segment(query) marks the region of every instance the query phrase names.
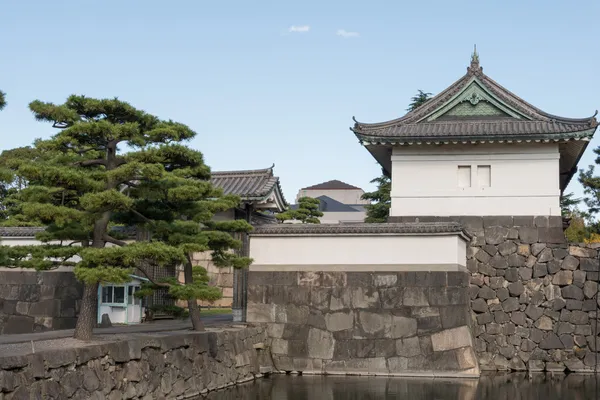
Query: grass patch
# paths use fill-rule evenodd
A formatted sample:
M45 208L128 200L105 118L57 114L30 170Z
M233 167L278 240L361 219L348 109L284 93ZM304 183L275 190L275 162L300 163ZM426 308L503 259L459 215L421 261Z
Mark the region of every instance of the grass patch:
M232 313L232 309L230 308L210 308L212 309L201 308L201 316L220 315L228 315Z

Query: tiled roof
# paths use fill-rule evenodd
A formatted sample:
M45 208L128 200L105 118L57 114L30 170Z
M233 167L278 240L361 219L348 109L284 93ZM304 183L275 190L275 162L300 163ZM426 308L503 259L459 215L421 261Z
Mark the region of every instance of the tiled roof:
M397 119L379 123L362 123L354 119L355 123L351 129L362 144L366 147L382 166L387 174L391 172L389 154L382 146L426 144L437 145L489 143L552 142L559 143L560 159L560 189L564 190L577 169L577 164L597 128L596 112L593 116L579 119L567 118L549 114L530 104L500 85L483 73L478 58L474 57L465 75L440 93L414 110Z
M284 207L287 205L280 186L279 178L273 175L274 164L272 167L266 169L252 170L226 171L216 171L211 173L211 181L213 185L222 189L225 194L237 195L244 201L262 201L274 194L280 199Z
M545 112L533 106L500 85L483 73L483 69L478 62L472 62L465 75L446 89L416 109L397 119L380 123L363 123L356 121L352 129L361 141L376 142L380 140L391 141L400 143L425 141L435 138L463 139L468 140L475 138L484 140L491 138L540 137L545 138L545 134L554 137L561 134L572 134L568 137L579 137L573 133L593 130L597 127L596 113L591 117L579 119L560 117ZM517 112L521 118L491 116L471 117L466 118L456 117L452 119L429 121L429 117L440 108L454 99L456 95L473 83L483 86L483 90L499 100L501 104ZM594 131L586 133L589 137ZM473 102L479 102L478 98Z
M269 235L327 235L382 234L460 234L468 238L470 237L466 234L461 224L452 222L446 223L383 223L379 224L373 223L339 224L282 224L257 226L251 234L252 236Z
M300 190L362 190L361 188L354 186L338 180L332 180L304 188Z
M37 233L44 231L47 228L43 227L0 227L0 237L35 237Z

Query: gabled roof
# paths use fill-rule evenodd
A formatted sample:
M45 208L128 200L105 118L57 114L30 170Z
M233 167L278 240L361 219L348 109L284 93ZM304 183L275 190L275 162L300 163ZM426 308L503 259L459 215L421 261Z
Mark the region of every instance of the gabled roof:
M361 188L354 186L338 180L332 180L303 188L300 190L362 190Z
M214 186L223 189L224 194L238 195L244 202L257 204L266 203L272 203L274 208L282 212L287 206L280 184L278 177L274 176L273 171L274 165L269 168L254 170L224 171L216 171L211 173L211 181Z
M323 212L365 212L365 205L361 204L357 205L344 204L328 196L323 196L315 197L320 201L319 210ZM299 205L295 204L290 206L291 209L298 209Z
M424 144L429 145L452 144L554 142L561 143L559 147L561 155L560 167L561 179L561 189L565 188L576 169L577 163L592 137L597 127L596 113L590 117L576 119L557 116L545 112L527 102L500 85L483 73L483 69L479 64L479 55L475 52L465 75L421 106L399 118L381 123L363 123L354 119L355 123L351 129L362 144L368 149L389 174L389 152L376 148L384 146Z

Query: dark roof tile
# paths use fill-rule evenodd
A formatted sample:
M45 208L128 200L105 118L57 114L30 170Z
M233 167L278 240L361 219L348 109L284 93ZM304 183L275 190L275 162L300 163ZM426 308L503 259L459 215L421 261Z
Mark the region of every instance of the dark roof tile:
M281 198L284 206L288 205L287 204L281 190L279 178L273 175L273 170L274 166L266 169L252 170L228 171L216 171L211 173L211 181L214 186L223 189L224 194L231 195L237 195L244 201L259 201L269 197L275 190Z
M362 190L361 188L354 186L338 180L332 180L303 188L300 190Z
M257 226L251 234L252 236L269 235L321 235L344 234L441 234L446 233L451 234L455 233L464 235L467 238L471 238L464 230L461 224L452 222L446 223L383 223L379 224L373 223L331 224L284 224Z

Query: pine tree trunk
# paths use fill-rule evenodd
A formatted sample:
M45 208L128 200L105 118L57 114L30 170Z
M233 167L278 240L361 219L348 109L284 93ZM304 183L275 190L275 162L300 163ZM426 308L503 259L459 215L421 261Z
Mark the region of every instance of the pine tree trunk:
M192 325L194 331L205 331L204 325L201 319L200 313L200 309L197 302L197 299L188 300L188 305L189 313Z
M188 299L188 308L190 317L194 331L204 331L204 325L201 319L200 313L200 309L197 302L197 299ZM192 269L193 267L191 258L189 254L186 256L187 260L184 266L184 284L193 284L193 273Z
M98 283L90 284L84 283L84 290L80 310L75 329L74 338L81 340L91 340L93 335L93 328L97 322L97 311Z

